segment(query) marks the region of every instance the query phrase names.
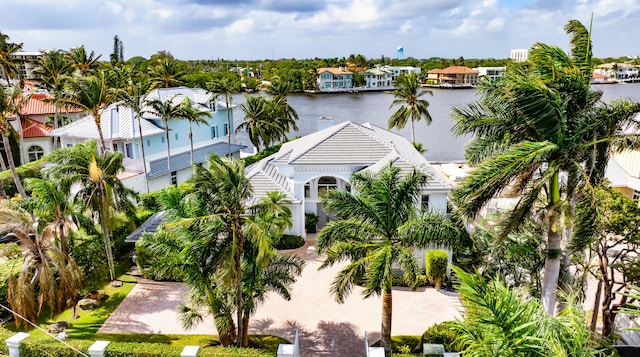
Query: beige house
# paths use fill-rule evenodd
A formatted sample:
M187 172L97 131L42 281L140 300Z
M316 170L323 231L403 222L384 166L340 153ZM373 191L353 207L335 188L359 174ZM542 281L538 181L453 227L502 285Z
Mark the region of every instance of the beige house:
M610 159L606 171L606 177L611 183L611 187L612 187L620 191L626 196L633 199L640 199L640 151L626 151L621 153L613 155Z
M434 69L427 72L427 77L426 81L428 85L431 85L447 87L470 87L478 84L479 71L463 66L453 66L442 69Z

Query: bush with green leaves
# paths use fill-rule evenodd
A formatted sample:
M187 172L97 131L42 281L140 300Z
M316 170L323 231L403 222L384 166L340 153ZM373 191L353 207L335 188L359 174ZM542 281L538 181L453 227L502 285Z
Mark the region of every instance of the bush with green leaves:
M174 260L175 256L171 255L151 254L151 247L160 244L171 247L177 247L181 246L183 237L181 237L173 231L161 229L153 233L144 233L136 244L136 263L139 269L143 274L147 278L155 280L182 281L184 277L181 270L174 268L179 264Z
M446 277L448 262L448 253L444 250L430 250L426 252L426 271L425 273L430 283L436 287L434 288L440 288L441 284L445 281Z
M285 234L279 239L275 245L276 249L279 250L295 249L300 247L304 245L305 241L300 235L289 235Z
M458 351L460 350L459 346L456 342L456 333L454 329L453 330L454 321L446 321L441 323L433 325L426 330L423 334L421 338L420 348L422 348L422 344L426 343L437 344L442 344L447 352Z

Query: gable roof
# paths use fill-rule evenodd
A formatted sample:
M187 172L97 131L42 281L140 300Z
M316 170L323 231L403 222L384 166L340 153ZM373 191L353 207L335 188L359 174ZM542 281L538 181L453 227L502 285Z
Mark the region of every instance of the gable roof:
M324 72L330 72L330 73L335 75L346 74L353 74L353 73L341 67L342 68L334 68L330 67L328 68L319 68L317 69L317 73L320 74Z
M44 124L37 121L26 118L22 118L21 124L22 126L22 134L23 138L46 137L48 133L52 128Z
M476 70L469 68L465 66L452 66L442 69L433 69L428 71L429 74L476 74L480 73Z

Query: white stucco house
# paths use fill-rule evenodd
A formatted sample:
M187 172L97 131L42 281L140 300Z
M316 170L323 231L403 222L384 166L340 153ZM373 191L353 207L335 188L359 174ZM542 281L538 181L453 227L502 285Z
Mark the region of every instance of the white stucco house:
M173 184L179 184L191 178L192 172L188 121L182 119L172 118L169 122L169 140L171 157L168 157L164 126L162 120L145 109L141 122L142 130L142 139L139 133L137 116L132 109L120 103L114 103L101 110L101 127L107 149L122 153L125 170L120 176L124 184L138 192L147 192L145 181L148 182L149 191L154 191ZM233 130L229 130L227 122L227 111L231 110L213 94L202 89L195 89L184 87L157 89L148 94L147 99L157 99L179 104L187 97L195 105L211 114L211 118L205 118L206 124L193 124L194 163L205 163L211 153L223 156L239 157L239 151L246 147L237 143ZM99 140L99 134L93 117L89 115L63 127L49 131L48 136L58 136L63 147L73 146L90 139ZM146 162L142 159L141 144L143 139ZM231 111L231 128L235 127ZM144 165L148 175L144 176Z
M365 80L365 88L375 89L392 90L393 88L393 71L386 68L377 67L361 72Z
M318 230L322 228L330 219L323 211L318 195L330 189L351 190L349 182L352 174L363 170L378 171L390 162L406 173L415 168L429 175L430 179L422 192L422 205L446 213L448 192L452 189L452 184L437 168L433 166L403 137L369 123L361 124L346 122L327 127L332 120L319 121L319 130L312 134L284 144L278 152L246 168L246 175L250 178L254 191L253 204L265 196L267 192L282 191L291 202L290 207L293 214L293 226L288 233L305 236L305 212L312 212L319 216Z

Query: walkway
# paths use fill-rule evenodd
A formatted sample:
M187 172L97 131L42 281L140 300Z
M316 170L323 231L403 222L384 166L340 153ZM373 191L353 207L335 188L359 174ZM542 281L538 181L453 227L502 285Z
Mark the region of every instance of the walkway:
M292 301L286 301L279 296L271 294L253 317L250 324L250 333L273 334L292 340L295 329L299 330L302 356L357 356L363 353L363 335L366 330L372 343L380 339L381 309L381 299L377 297L362 299L362 288L356 287L344 304L338 304L328 292L333 278L343 265L317 271L322 261L315 254L314 241L309 241L305 246L293 251L306 259L307 263L301 276L291 289ZM154 282L142 279L123 302L102 326L98 333L153 333L176 334L216 334L211 316L207 318L196 329L188 331L183 330L177 318L176 309L188 291L182 283ZM421 335L428 326L457 317L461 302L456 297L431 289L419 289L414 292L407 288L393 288L393 316L392 331L394 335Z

